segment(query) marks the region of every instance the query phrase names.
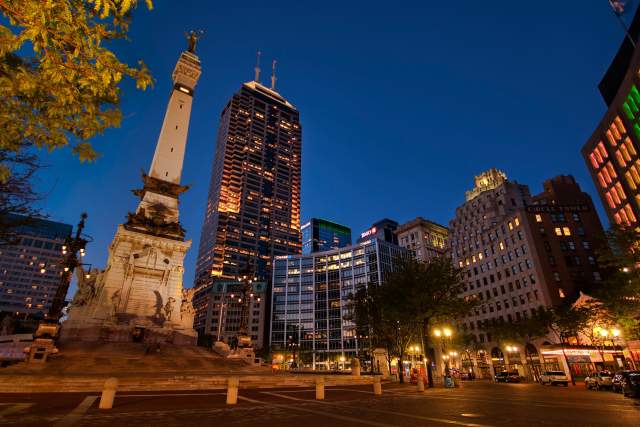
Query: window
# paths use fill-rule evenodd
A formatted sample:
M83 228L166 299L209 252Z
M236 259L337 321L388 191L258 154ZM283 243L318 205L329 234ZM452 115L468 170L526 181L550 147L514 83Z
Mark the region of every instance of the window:
M561 281L560 274L558 272L554 272L553 275L554 279L556 282L560 282Z
M601 276L599 272L593 272L593 277L595 281L599 281L601 280Z
M571 232L569 227L563 227L563 232L564 236L571 236Z
M542 218L540 214L536 214L535 217L536 222L540 223L542 222Z
M587 241L583 241L582 244L584 249L589 250L590 248L590 243Z
M562 229L560 227L556 227L554 230L555 234L558 236L562 236Z

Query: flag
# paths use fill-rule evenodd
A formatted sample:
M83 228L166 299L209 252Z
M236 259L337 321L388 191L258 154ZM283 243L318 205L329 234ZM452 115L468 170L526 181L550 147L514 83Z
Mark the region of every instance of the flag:
M625 9L627 1L625 0L609 0L609 2L614 12L617 16L621 16L625 11Z

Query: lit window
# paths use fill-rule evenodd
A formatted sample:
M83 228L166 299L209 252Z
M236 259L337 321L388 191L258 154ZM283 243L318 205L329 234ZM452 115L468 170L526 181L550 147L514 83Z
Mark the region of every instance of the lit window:
M499 243L500 250L504 250L505 246L504 248L504 245L502 241Z
M509 230L513 230L513 226L512 222L509 222L508 224Z
M542 222L542 218L540 214L536 214L535 217L536 222L540 222L538 223Z
M558 289L560 298L565 298L565 294L562 288L560 288Z
M563 227L563 234L566 236L571 236L571 232L569 227Z
M520 224L519 218L517 216L514 220L515 226L519 226Z
M556 235L558 236L562 236L562 231L560 227L556 227L554 230Z

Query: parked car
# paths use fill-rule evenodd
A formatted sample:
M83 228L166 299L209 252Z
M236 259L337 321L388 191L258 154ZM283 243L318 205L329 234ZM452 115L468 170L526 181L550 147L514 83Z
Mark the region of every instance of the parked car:
M598 390L603 389L612 389L612 374L606 371L600 371L602 372L597 372L590 375L585 378L585 385L587 389L594 389Z
M625 397L640 397L640 371L627 371L623 373L621 383L621 388L622 392Z
M636 373L640 374L640 371L626 370L622 371L619 371L614 374L612 378L612 391L618 393L622 393L622 382L625 376L632 373Z
M568 386L568 378L563 371L546 371L541 374L539 381L542 385L548 384L553 385L562 384L560 385Z
M517 371L509 372L505 372L507 371L503 372L500 372L496 374L494 378L495 382L514 383L519 383L520 381L520 376L518 372Z

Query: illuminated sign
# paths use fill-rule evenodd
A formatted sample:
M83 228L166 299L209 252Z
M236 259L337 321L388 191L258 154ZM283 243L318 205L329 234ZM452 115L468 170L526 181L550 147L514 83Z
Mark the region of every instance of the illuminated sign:
M527 212L532 213L562 213L569 212L567 213L580 212L589 212L591 208L587 205L581 204L583 205L539 205L527 206Z
M619 353L619 351L610 349L598 350L568 348L563 351L562 349L544 350L541 351L542 355L557 355L578 356L599 356L600 351L605 354L608 353L614 354L615 353Z
M375 227L373 227L368 230L362 233L361 234L361 238L365 238L370 236L376 233L377 232L377 228Z

